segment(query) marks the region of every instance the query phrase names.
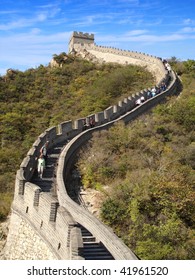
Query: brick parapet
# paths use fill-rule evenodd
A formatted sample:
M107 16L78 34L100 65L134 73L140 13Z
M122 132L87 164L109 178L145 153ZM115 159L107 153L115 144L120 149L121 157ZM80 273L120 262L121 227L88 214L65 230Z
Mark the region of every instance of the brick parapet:
M45 243L48 249L55 259L71 259L72 252L70 250L70 246L72 238L70 235L70 227L73 228L77 226L77 224L71 215L64 207L60 206L57 199L53 197L48 193L43 193L39 187L31 183L27 182L25 185L25 191L23 195L19 195L15 196L12 205L12 213L17 213L18 216L27 223L31 225L30 226L43 243ZM11 251L15 251L15 258L20 259L24 259L25 255L20 255L22 249L17 247L21 240L19 240L25 236L21 236L19 227L14 229L14 232L11 228L6 245L5 252L6 252L5 257L10 259L12 255ZM36 246L39 244L34 244L34 240L31 243L29 239L28 243L32 250L36 251ZM53 206L58 206L54 209ZM28 259L27 254L25 259ZM54 219L50 218L54 216ZM19 223L16 220L15 223Z

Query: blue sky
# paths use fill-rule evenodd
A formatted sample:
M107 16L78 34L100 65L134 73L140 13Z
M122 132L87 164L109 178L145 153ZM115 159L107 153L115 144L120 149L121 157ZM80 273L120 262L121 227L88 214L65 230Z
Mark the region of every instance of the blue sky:
M47 65L54 54L58 54L64 51L68 52L68 42L73 31L81 31L95 34L95 41L97 45L118 47L117 48L142 52L166 58L174 56L182 60L195 59L195 7L194 0L142 0L98 0L78 0L74 1L70 0L1 0L0 11L0 75L4 75L8 68L23 70L34 67L38 67L40 64Z

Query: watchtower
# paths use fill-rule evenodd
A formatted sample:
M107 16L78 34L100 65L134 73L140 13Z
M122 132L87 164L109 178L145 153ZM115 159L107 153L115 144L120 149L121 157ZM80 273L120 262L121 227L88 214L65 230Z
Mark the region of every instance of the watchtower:
M78 32L74 31L70 39L69 44L69 53L73 51L75 48L73 47L77 44L81 45L82 46L83 46L87 44L94 44L94 34L85 33L81 32Z

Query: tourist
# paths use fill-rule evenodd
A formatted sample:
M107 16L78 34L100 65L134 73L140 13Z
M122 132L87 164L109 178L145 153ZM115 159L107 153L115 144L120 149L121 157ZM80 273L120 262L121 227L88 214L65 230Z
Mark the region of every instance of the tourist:
M85 119L83 119L83 126L82 131L85 131L87 128L87 124Z
M43 155L42 153L39 157L38 162L38 166L37 166L39 178L40 176L41 180L43 176L43 172L45 168L45 160Z
M147 99L150 99L152 96L152 94L150 90L148 90L147 93Z
M49 141L45 141L47 142L41 147L40 151L40 155L43 155L45 162L45 166L47 164L48 152L48 147Z
M136 100L135 105L138 106L142 103L141 100L141 98L140 98Z
M171 71L171 67L169 63L167 62L165 65L165 67L169 74Z
M89 122L90 128L93 128L95 125L95 121L93 117L90 117Z
M144 103L145 99L144 96L141 96L140 101L141 99L141 103Z
M156 88L154 86L151 91L152 96L153 98L156 94Z

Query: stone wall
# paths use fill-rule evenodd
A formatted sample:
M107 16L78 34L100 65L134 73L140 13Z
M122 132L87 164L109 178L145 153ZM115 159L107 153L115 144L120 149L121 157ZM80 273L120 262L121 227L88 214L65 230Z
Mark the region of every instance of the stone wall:
M156 84L161 83L164 78L166 74L166 71L162 62L159 58L149 55L142 53L135 52L131 51L126 51L110 47L96 46L98 45L92 44L87 44L83 45L75 43L74 46L74 50L78 52L83 58L88 59L94 60L95 62L99 61L100 63L104 63L108 62L117 63L125 65L130 64L136 65L144 67L150 71L156 79Z
M43 241L39 235L32 227L29 222L28 222L21 217L23 216L18 213L13 211L11 216L11 220L10 221L11 225L7 241L7 248L5 256L4 255L5 259L10 258L8 259L14 260L18 259L25 260L31 260L33 259L42 260L49 259L47 260L53 259L57 259L56 255L52 252L47 244ZM11 246L8 246L10 242Z
M146 99L147 89L139 92L122 100L115 105L107 108L104 111L95 113L85 118L88 122L91 116L95 118L95 128L82 132L83 124L83 118L75 121L66 121L55 127L49 128L40 135L34 143L21 164L16 176L14 199L12 205L12 212L9 232L5 249L5 258L10 259L81 259L78 253L81 246L82 248L81 233L77 227L77 223L81 224L94 234L98 240L102 242L116 259L137 259L133 253L112 231L112 230L103 224L87 211L81 208L74 202L68 196L66 192L66 179L76 152L87 141L91 138L93 131L103 129L108 129L116 121L122 120L127 123L165 99L169 95L174 94L177 90L177 78L173 72L171 78L171 83L169 83L169 76L163 67L162 63L159 59L144 55L94 46L91 46L87 49L95 55L107 61L112 57L112 61L118 57L118 62L122 63L121 57L123 57L123 62L132 55L132 59L131 63L138 61L143 62L147 65L155 65L157 81L165 81L168 87L167 90L148 100L138 107L135 108L135 101L143 95ZM37 159L41 147L48 139L51 147L56 145L56 144L68 139L72 139L66 146L60 156L57 171L57 198L51 193L43 193L39 187L29 182L37 165Z

